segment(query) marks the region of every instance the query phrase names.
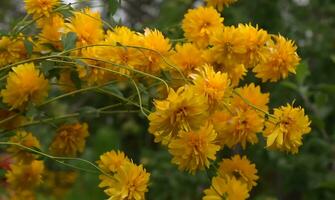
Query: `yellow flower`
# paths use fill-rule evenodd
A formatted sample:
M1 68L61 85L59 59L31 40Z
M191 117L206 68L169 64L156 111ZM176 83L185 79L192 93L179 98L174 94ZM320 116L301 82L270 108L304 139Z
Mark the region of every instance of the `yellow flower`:
M142 49L141 51L143 52L144 59L142 65L138 68L141 70L151 74L159 74L161 70L165 68L167 64L165 62L164 57L165 59L169 56L170 52L171 46L169 39L164 37L164 36L160 31L156 30L145 29L144 35L143 38L143 48L148 49L146 50Z
M268 111L268 107L267 105L269 102L269 93L262 93L261 90L260 86L257 86L253 83L250 84L239 88L234 89L236 94L235 94L231 101L232 107L240 110L245 111L252 109L254 109L249 105L252 105L266 112ZM260 115L264 115L264 113L260 113Z
M244 76L245 76L247 71L243 64L227 65L227 64L223 67L222 71L227 73L229 78L231 81L231 86L234 87L238 85L240 81L241 80L242 80Z
M123 152L117 151L109 151L100 156L100 160L98 161L97 162L100 168L105 171L108 172L116 172L121 166L125 164L125 162L129 162L129 160L125 155Z
M208 106L205 97L200 95L195 94L193 88L188 86L186 86L178 89L176 92L172 89L170 89L168 96L165 100L155 100L154 104L156 109L156 111L150 114L148 118L150 122L149 128L149 132L155 135L155 142L163 141L163 145L164 144L168 143L171 138L175 138L180 130L186 130L184 131L194 130L198 129L203 123L207 119L208 113Z
M83 64L77 65L77 69L79 76L82 80L86 81L88 85L93 85L97 84L100 85L105 83L112 79L112 77L117 75L114 71L113 73L107 63L103 62L104 61L103 56L103 47L97 46L93 46L95 47L89 47L81 50L82 57L87 58L89 59L82 59L81 61L86 64Z
M195 92L199 95L205 95L207 99L207 102L211 111L215 109L219 106L224 102L224 97L227 97L230 91L230 81L227 74L219 72L215 72L212 66L206 64L196 70L199 72L196 74L192 74L189 76L193 79L193 83L195 86Z
M101 19L100 14L96 12L92 12L90 9L86 9L80 12L75 12L73 17L71 19L70 23L65 24L67 25L68 31L73 32L75 32L77 37L77 47L80 47L93 44L96 44L102 40L104 35L103 29L103 25Z
M27 57L27 53L23 42L23 38L21 36L17 38L10 38L6 36L2 36L0 40L0 67L4 66L5 65L10 64L25 58Z
M195 9L191 9L186 13L182 22L182 29L183 27L185 37L200 47L206 47L209 43L211 37L213 33L223 28L223 18L221 18L219 13L212 7L200 7Z
M43 74L37 69L33 63L29 63L27 64L23 64L16 67L12 68L13 72L9 72L7 80L6 89L1 90L1 95L3 98L3 102L9 105L13 108L22 108L29 103L38 104L42 103L45 98L48 94L48 80L45 79Z
M23 124L26 120L25 116L19 115L15 112L12 112L8 110L2 109L0 109L0 121L2 120L6 120L8 121L4 122L0 124L0 128L7 130L12 130L18 127ZM16 116L12 118L15 114ZM6 119L11 118L10 120L9 120Z
M233 26L225 26L223 29L218 31L214 32L210 42L213 46L214 47L210 49L210 54L212 54L214 59L217 63L224 64L228 62L229 64L230 65L235 66L243 63L240 59L240 55L245 53L246 51L246 47L244 38L242 36L241 31L237 28Z
M145 200L145 194L148 190L148 184L150 176L142 166L143 165L137 166L131 162L127 162L127 163L119 168L116 173L111 180L111 186L106 189L105 193L110 196L108 200Z
M109 151L111 152L107 152L100 156L100 160L97 161L99 168L103 170L104 172L109 173L115 173L123 166L130 161L125 155L123 152L117 151ZM109 177L105 175L100 175L99 177L101 181L101 182L99 185L99 187L106 187L111 186L112 182L112 179Z
M43 15L48 16L49 16L51 12L53 9L54 8L60 4L59 0L24 0L25 4L25 8L28 14L31 14L35 16L33 17L39 17Z
M39 185L42 181L42 174L44 170L44 165L43 161L42 161L35 160L30 163L26 164L17 163L10 166L10 170L6 172L5 176L6 176L9 187L14 189L18 191L23 190L32 189Z
M50 146L50 150L54 155L61 156L75 156L79 153L83 153L85 146L85 139L89 136L88 129L88 125L85 123L79 124L81 123L76 123L74 124L66 124L59 127L55 136Z
M239 155L235 155L230 159L223 159L219 165L218 174L221 177L230 177L235 178L243 183L247 184L248 190L251 190L252 187L257 185L256 181L260 178L257 175L257 170L255 164L253 164L248 160L246 156L240 157Z
M220 146L226 145L231 148L237 144L241 144L244 149L247 143L256 144L258 141L257 133L262 131L264 126L264 122L265 114L259 111L252 107L253 106L266 112L268 111L269 93L262 93L260 87L256 86L252 83L243 87L235 89L235 95L231 98L230 103L226 105L225 110L217 110L211 117L212 122L217 133L217 141Z
M304 113L304 109L300 107L295 108L288 104L287 106L281 106L280 108L274 109L274 115L277 119L270 118L265 124L266 127L264 131L264 135L267 140L267 147L271 149L278 149L282 151L289 152L293 153L293 154L298 152L298 148L302 145L302 136L309 133L311 131L309 117Z
M201 50L192 43L185 43L183 44L177 44L175 48L176 52L172 54L170 58L174 65L186 76L187 76L193 72L195 72L196 68L201 66L204 64L204 60L202 57L202 50ZM170 69L174 74L172 75L181 77L180 76L177 69Z
M43 25L42 28L41 32L39 35L40 43L45 44L52 44L55 48L60 49L61 47L61 36L64 30L64 21L63 17L59 14L54 14L49 17Z
M256 73L256 77L261 78L264 83L268 80L272 82L278 81L279 79L287 77L289 73L296 73L296 68L299 63L300 59L296 51L297 48L293 41L286 39L280 35L278 36L274 36L273 41L271 41L267 47L268 48L266 52L263 56L263 60L252 70Z
M122 65L129 68L138 68L142 64L144 59L142 51L138 49L130 47L125 46L141 46L143 41L143 37L142 36L126 27L116 27L112 31L108 31L106 37L104 44L112 46L110 47L106 47L102 48L103 54L110 61L116 64ZM130 71L121 66L116 66L115 69L123 74L130 74Z
M226 145L231 148L238 144L241 144L243 149L245 148L247 143L255 144L259 142L258 141L257 133L263 131L264 122L264 118L260 117L257 111L251 110L244 111L239 111L232 113L228 111L218 111L214 113L211 117L212 122L216 131L217 131L217 136L216 143L222 147Z
M224 27L224 29L220 31L215 32L210 42L214 46L210 50L210 54L212 54L214 59L219 63L223 64L226 66L234 66L242 64L247 68L254 67L264 57L265 51L265 46L268 41L270 41L270 37L267 32L262 29L248 25L239 24L237 27L232 26L228 27Z
M206 125L202 127L197 131L181 131L176 139L172 139L172 140L168 147L170 152L173 156L172 163L177 164L180 170L186 170L191 173L194 174L197 170L201 170L209 167L210 163L210 160L216 160L216 152L221 148L214 143L216 137L216 133L214 130L212 125Z
M254 27L249 24L250 25L239 24L237 28L239 33L239 37L243 38L244 43L245 47L245 51L241 56L240 54L240 59L242 60L244 65L248 68L254 67L263 58L265 49L265 45L269 40L270 42L271 38L269 34L264 30L263 29L259 29L258 26Z
M215 7L220 11L222 11L224 7L227 7L232 4L238 1L236 0L204 0L207 2L207 6L211 6Z
M227 73L230 80L230 84L232 87L236 87L243 78L247 71L243 64L239 64L231 60L227 60L223 63L219 61L215 54L215 52L212 47L211 49L208 49L203 52L203 57L207 63L213 66L216 71Z
M234 177L229 177L229 176L224 178L220 177L214 177L212 180L212 184L210 188L204 191L205 195L202 200L244 200L248 198L249 196L248 189L246 184L238 180Z
M21 144L22 145L29 148L40 148L40 144L38 139L29 132L23 131L24 130L20 131L17 131L16 134L9 139L9 142ZM25 149L23 149L14 145L7 148L7 152L12 154L18 161L22 161L26 163L27 163L35 159L36 159L37 156L31 153Z

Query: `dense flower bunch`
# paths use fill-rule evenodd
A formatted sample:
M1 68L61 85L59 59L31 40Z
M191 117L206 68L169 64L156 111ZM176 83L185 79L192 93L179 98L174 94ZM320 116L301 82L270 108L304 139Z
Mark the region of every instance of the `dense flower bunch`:
M194 174L202 170L217 169L208 189L204 190L204 200L224 199L237 200L247 199L252 188L257 185L258 176L256 166L245 155L234 155L230 158L222 158L217 155L219 151L230 149L241 152L248 146L258 143L261 135L266 141L266 148L294 154L298 152L304 135L310 132L310 120L305 114L303 108L288 104L274 109L272 115L269 109L270 93L263 90L259 84L251 83L241 84L248 71L253 72L261 82L276 82L295 73L300 60L294 42L280 35L270 34L265 30L251 24L225 25L224 20L219 11L237 0L206 0L206 5L188 10L184 17L181 27L185 37L182 43L174 43L157 29L145 29L141 33L124 26L104 28L105 23L101 18L100 14L88 8L80 11L76 10L58 0L24 0L25 8L32 20L15 27L12 34L0 37L0 69L3 73L1 95L3 104L0 111L0 125L2 132L15 134L0 143L8 146L6 150L7 162L1 165L6 171L6 188L11 199L35 199L35 191L39 188L60 198L75 181L77 174L72 170L56 170L42 159L43 156L65 164L62 160L84 160L76 158L84 151L89 132L88 124L81 121L80 116L94 114L98 115L115 106L111 105L100 108L83 109L79 112L45 118L48 114L31 115L32 111L41 112L44 106L70 95L91 90L114 97L138 108L149 120L149 132L154 136L154 141L166 147L173 158L171 162L177 165L180 170ZM111 151L101 155L96 165L86 160L101 173L99 187L103 188L110 200L143 200L148 189L150 175L142 165L137 165L121 151ZM57 119L63 123L51 124L56 127L46 152L41 150L46 147L27 127L52 122ZM116 83L126 83L139 99L121 97L108 87ZM157 95L153 102L153 109L145 108L142 102L142 92L139 83L144 87L155 89ZM23 33L27 25L35 24L39 34L33 36Z

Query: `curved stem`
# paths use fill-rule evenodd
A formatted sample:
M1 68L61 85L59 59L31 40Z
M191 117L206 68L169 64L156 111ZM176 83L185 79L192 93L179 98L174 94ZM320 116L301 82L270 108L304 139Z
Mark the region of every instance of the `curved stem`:
M71 157L65 157L53 156L42 152L25 146L18 143L8 142L0 142L0 145L12 145L17 146L21 148L32 152L39 155L55 160L68 160L79 161L87 164L91 166L97 170L101 173L111 178L114 178L109 175L109 174L105 172L96 165L93 163L87 160L81 158ZM64 164L61 162L60 162L60 163Z
M233 93L239 97L248 105L254 109L265 114L266 115L272 118L276 119L276 117L275 116L271 114L266 111L265 111L260 108L259 108L251 103L251 102L240 94L235 90L233 90Z

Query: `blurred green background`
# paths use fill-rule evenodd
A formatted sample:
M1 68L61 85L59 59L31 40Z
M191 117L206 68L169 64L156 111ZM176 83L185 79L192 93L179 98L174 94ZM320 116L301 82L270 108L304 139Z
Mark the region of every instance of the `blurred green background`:
M274 34L278 33L296 41L302 61L297 75L275 84L262 84L264 91L271 92L271 108L295 101L295 105L303 105L313 122L313 132L304 138L304 144L297 155L293 155L265 150L263 141L256 145L250 146L243 152L256 164L260 178L257 186L252 190L251 199L264 200L291 200L300 200L335 199L335 112L334 108L335 96L335 0L240 0L235 4L224 10L223 14L226 25L241 23L251 23L265 29ZM89 160L94 161L98 159L100 154L113 149L119 149L124 151L137 162L142 162L151 174L151 181L147 198L158 200L190 200L201 199L203 189L208 187L209 182L205 172L198 173L194 176L178 171L176 166L170 163L171 157L166 150L154 143L152 138L147 131L147 121L141 114L127 114L113 116L82 119L89 123L91 136L88 140L87 148L82 157ZM184 13L190 8L199 5L202 1L180 0L122 0L119 6L117 0L91 1L85 5L90 5L101 12L103 17L111 23L125 24L137 30L141 30L146 27L155 27L162 31L171 38L177 39L183 37L179 26ZM99 181L96 174L81 173L73 189L69 191L66 199L107 199L102 190L97 187ZM24 15L21 0L0 0L0 31L5 34L11 26L20 16ZM97 94L88 94L80 98L80 102L75 98L66 100L72 105L79 106L89 102L94 106L113 100ZM66 107L61 102L55 105L59 109L73 109L73 107ZM48 134L49 128L39 129L40 135ZM252 80L261 85L259 81L248 75L247 82ZM226 150L222 156L226 157L231 154ZM39 199L49 199L46 195ZM50 138L45 138L46 145ZM92 95L95 95L92 103Z

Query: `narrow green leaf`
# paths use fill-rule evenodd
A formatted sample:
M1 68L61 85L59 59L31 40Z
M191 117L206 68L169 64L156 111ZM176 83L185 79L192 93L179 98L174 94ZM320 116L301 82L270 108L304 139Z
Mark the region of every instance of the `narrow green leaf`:
M109 0L109 2L110 6L109 11L111 15L114 15L121 4L121 0Z

